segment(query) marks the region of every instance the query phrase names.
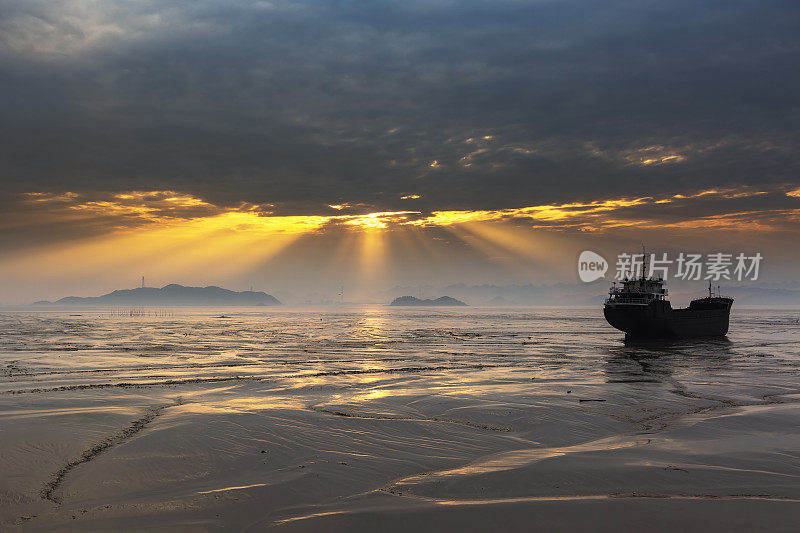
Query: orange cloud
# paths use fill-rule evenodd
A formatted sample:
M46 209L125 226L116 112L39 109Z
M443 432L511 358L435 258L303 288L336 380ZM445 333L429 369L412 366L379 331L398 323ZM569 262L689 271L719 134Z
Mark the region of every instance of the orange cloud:
M721 199L732 199L750 197L768 194L768 192L746 188L708 189L688 194L679 194L662 198L647 197L627 198L545 205L495 210L484 210L434 211L430 216L402 223L426 227L445 226L478 222L507 221L525 221L528 227L586 231L597 231L631 226L666 227L695 227L742 228L747 224L741 217L733 224L736 214L701 218L666 224L647 216L641 208L637 215L629 214L630 219L614 214L622 211L672 203L706 197L717 197ZM747 226L753 229L766 230L772 226L761 221ZM759 212L750 212L749 216L755 217Z
M76 199L78 195L72 192L53 193L41 192L32 192L28 193L23 193L23 195L29 202L40 203L57 203L70 202Z
M128 216L151 221L161 221L165 219L212 215L221 212L220 208L192 195L173 191L130 191L130 192L114 194L109 198L104 200L90 200L75 203L68 208L72 210L102 216ZM77 194L72 199L78 199Z
M424 214L418 211L375 212L363 214L275 216L269 209L274 205L241 204L231 207L216 205L190 194L173 191L132 191L108 194L96 193L87 198L73 192L57 193L27 193L24 197L28 203L46 209L49 219L93 218L104 221L114 231L155 224L162 228L181 228L191 221L194 229L251 232L259 234L298 234L323 231L336 226L368 231L417 227L422 228L441 227L446 228L464 224L491 222L523 222L527 227L590 232L636 226L686 228L748 228L761 231L795 220L796 210L739 212L675 221L660 221L656 215L663 206L671 204L684 204L702 198L736 199L769 194L765 191L744 187L740 188L711 189L656 198L648 196L541 205L492 210L443 210ZM342 204L328 204L331 209L342 210L353 206ZM800 188L784 193L791 197L800 197ZM411 194L401 199L419 198L421 195Z

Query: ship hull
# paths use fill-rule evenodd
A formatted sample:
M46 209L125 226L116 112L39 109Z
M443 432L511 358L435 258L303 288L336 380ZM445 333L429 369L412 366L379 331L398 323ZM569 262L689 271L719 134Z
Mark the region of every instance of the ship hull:
M637 339L660 339L702 337L717 337L726 335L729 327L730 301L723 301L693 302L689 308L681 309L672 309L668 301L655 301L648 304L633 305L617 304L607 304L604 309L604 315L610 325L626 333L626 338Z

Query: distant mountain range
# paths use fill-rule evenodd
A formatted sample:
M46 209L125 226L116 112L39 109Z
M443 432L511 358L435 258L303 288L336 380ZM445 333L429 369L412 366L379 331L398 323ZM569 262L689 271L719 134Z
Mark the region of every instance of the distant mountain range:
M193 287L171 284L161 288L149 287L119 290L97 297L78 297L72 296L59 299L55 302L42 301L35 304L84 305L88 304L99 305L160 305L164 306L179 305L252 306L270 306L281 305L280 301L270 294L256 291L246 291L238 292L225 289L216 286L200 287Z
M397 306L464 306L466 301L473 305L502 306L590 306L601 308L609 286L609 281L600 280L592 283L578 284L532 285L476 285L456 284L445 287L395 287L382 294L382 300L387 301L396 298L391 304ZM127 290L119 290L97 297L67 297L54 302L42 301L35 304L83 305L131 305L164 306L191 305L254 306L281 305L283 300L292 304L333 303L333 297L319 294L297 297L288 292L280 293L281 301L269 294L263 292L247 291L237 292L214 286L206 287L190 287L172 284L162 288L146 287ZM736 301L734 305L800 307L800 283L791 283L760 286L744 285L729 282L721 283L723 294L734 297ZM701 282L686 283L670 282L670 297L673 307L687 306L691 299L704 296L706 289ZM424 299L404 295L423 290L427 293L453 295L434 299Z
M411 296L403 296L395 299L389 304L393 306L466 306L468 305L464 302L448 296L443 296L436 299L421 299Z

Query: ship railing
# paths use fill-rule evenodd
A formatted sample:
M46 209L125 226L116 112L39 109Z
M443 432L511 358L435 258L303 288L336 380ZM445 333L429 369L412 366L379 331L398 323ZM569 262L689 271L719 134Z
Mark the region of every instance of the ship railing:
M621 297L617 296L612 298L606 298L605 303L635 304L644 304L648 303L654 299L650 298L626 297Z
M646 295L656 295L661 294L660 292L644 291L620 290L611 289L607 293L612 296L627 297L626 295L637 295L637 296L629 296L632 297L638 297L639 294L643 296Z

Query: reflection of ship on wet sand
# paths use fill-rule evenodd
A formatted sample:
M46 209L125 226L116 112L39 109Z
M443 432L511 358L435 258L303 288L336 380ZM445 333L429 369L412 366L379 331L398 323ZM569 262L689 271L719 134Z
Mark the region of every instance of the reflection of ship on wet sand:
M709 375L724 371L730 364L731 358L735 356L734 343L726 337L709 337L701 339L676 339L648 340L626 339L624 343L619 345L611 345L606 348L607 355L603 367L607 383L629 384L644 383L665 383L673 385L670 390L673 394L682 387L676 385L676 374Z
M709 293L707 297L699 298L692 301L688 308L674 309L666 298L668 292L662 278L647 277L643 274L638 277L623 279L621 288L614 283L605 302L604 315L609 324L626 333L626 338L638 339L657 338L679 338L725 336L728 331L730 310L734 299L715 294L709 281ZM646 260L642 272L646 272Z

